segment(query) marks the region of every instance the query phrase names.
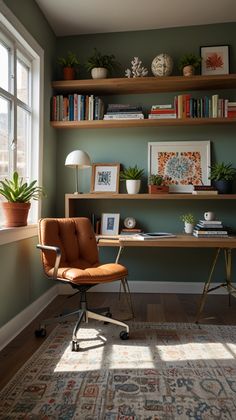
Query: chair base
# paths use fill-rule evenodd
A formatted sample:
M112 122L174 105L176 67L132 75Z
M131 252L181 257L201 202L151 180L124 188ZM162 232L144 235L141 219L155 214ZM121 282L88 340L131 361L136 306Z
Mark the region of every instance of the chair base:
M89 310L85 307L77 310L70 313L64 314L45 320L40 324L39 329L35 330L36 337L46 337L46 326L51 324L57 322L61 323L66 321L68 317L76 315L78 316L78 319L72 333L72 342L71 351L79 351L79 341L77 337L77 334L81 324L84 320L87 324L89 319L93 319L95 320L102 321L105 323L111 323L115 325L121 326L125 328L125 331L120 331L120 337L123 341L129 338L129 326L123 322L115 319L111 318L111 315L109 307L96 309L96 312ZM101 314L106 312L107 316Z

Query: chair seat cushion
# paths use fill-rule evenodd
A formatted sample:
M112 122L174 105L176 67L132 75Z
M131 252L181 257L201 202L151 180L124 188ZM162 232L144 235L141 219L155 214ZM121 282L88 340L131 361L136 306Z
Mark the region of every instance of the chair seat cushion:
M57 278L65 281L67 280L72 283L77 284L96 284L100 283L110 282L124 278L128 276L128 272L126 268L120 264L114 263L109 263L98 266L90 267L83 269L71 267L59 267L58 272ZM53 273L53 270L49 270L52 272L49 275Z

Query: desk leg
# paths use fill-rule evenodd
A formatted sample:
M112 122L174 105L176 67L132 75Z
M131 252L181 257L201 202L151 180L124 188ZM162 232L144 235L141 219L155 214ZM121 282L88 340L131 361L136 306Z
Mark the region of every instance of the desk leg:
M232 288L231 281L232 261L232 254L231 249L226 249L224 250L225 258L226 278L226 284L228 292L229 306L231 305L231 286Z
M206 301L208 291L209 291L210 286L212 277L220 252L220 247L217 251L212 264L209 276L205 283L203 291L200 302L199 308L197 313L196 322L197 323L198 323L202 312Z
M122 246L120 246L118 252L115 262L118 263L121 255L124 249L124 247Z

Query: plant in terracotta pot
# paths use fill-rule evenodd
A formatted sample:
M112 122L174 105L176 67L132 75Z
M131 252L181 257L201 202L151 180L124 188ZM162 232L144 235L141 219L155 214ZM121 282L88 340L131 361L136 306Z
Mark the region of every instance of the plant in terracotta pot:
M228 194L232 192L233 182L234 179L236 175L236 168L232 167L231 163L227 164L223 162L219 163L214 163L210 168L211 171L209 179L213 181L213 184L220 194Z
M196 220L193 214L189 213L188 213L181 216L181 219L184 223L184 227L185 233L190 234L194 233L193 232L194 226L196 222Z
M13 227L26 226L27 224L28 213L31 205L30 201L39 199L43 196L45 196L45 194L42 187L36 186L36 179L30 183L24 182L23 178L20 178L18 172L14 172L12 179L7 179L0 181L0 194L8 201L2 201L1 203L6 220L5 225L7 227Z
M124 170L120 172L120 180L122 181L126 181L126 187L128 194L135 194L139 193L140 188L141 184L141 180L144 172L144 169L138 168L137 164L136 166L132 166L125 168L124 169Z
M73 52L69 51L66 57L60 57L58 58L58 62L63 68L63 76L64 80L71 80L75 79L75 69L79 64L79 60L77 57Z
M169 191L169 186L167 185L165 185L165 180L161 175L155 174L151 174L148 179L148 190L149 194L153 194L168 193Z
M109 55L102 55L101 52L94 48L94 53L90 56L85 64L86 69L90 72L93 79L97 78L95 79L107 78L110 73L119 66L119 64L116 60L114 55L113 54Z
M185 77L186 76L191 76L195 74L195 70L198 69L201 63L201 58L195 55L190 53L191 54L186 54L181 57L179 61L179 68Z

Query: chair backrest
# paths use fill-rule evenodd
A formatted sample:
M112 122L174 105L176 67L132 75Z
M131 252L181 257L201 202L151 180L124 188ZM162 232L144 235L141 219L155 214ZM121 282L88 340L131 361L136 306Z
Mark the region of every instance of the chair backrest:
M39 240L41 245L48 245L60 247L62 253L61 258L60 266L74 267L84 269L90 267L97 266L99 263L99 259L97 245L95 235L90 221L88 218L81 217L77 218L45 218L39 220ZM46 274L54 267L55 259L55 252L51 251L42 252L42 259L44 270Z

